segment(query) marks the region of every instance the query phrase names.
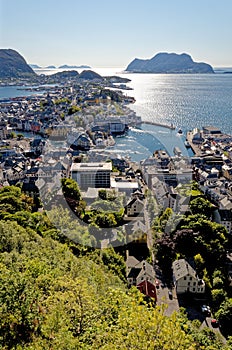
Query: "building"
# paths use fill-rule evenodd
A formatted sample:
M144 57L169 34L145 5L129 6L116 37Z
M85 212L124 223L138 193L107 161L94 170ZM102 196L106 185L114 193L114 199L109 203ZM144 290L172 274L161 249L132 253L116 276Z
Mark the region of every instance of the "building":
M112 164L111 162L107 162L97 163L93 162L95 163L73 163L71 167L71 176L79 185L82 190L86 190L88 187L97 188L110 188L110 174L112 170Z
M135 197L130 200L129 201L126 205L125 210L126 214L128 217L135 216L143 216L144 210L144 203L139 198Z
M144 260L140 262L141 261L137 260L134 256L128 256L126 263L127 279L128 285L129 287L134 286L136 286L143 294L156 300L157 300L157 297L155 283L155 272L151 264Z
M194 268L184 259L180 259L173 262L173 276L177 294L183 294L189 292L193 293L202 294L205 292L205 284L203 280L198 278L198 277Z

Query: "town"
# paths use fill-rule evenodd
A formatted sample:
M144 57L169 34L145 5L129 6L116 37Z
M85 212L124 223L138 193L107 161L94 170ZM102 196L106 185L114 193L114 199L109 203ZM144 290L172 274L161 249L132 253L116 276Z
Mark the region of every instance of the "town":
M91 244L98 248L114 247L116 251L124 255L128 287L135 286L147 297L152 299L158 304L168 303L167 315L180 308L182 301L186 307L186 300L182 300L182 296L191 294L191 302L198 299L203 303L207 302L210 288L217 291L219 296L211 299L212 305L217 309L224 300L223 295L231 293L232 281L232 189L231 185L232 173L232 136L224 134L217 127L203 126L202 130L196 129L188 132L186 138L186 147L191 147L194 153L192 157L183 156L178 148L174 148L174 156L170 156L165 149L155 149L152 156L138 163L132 162L129 156L119 157L113 150L116 137L125 135L130 127L139 127L143 121L129 108L129 104L135 102L134 98L123 94L120 88L126 89L124 85L117 86L113 77L106 82L93 73L81 78L72 73L68 72L59 75L59 79L52 81L53 86L30 87L31 91L40 93L25 97L0 100L0 178L1 188L13 185L19 186L24 193L33 198L37 206L36 210L49 212L54 207L62 207L75 214L70 220L84 226L91 237ZM195 245L195 240L201 228L187 222L189 216L200 214L204 208L206 214L205 218L225 229L219 229L220 237L214 232L219 226L210 228L215 236L214 251L209 259L214 259L217 243L222 245L218 273L216 265L209 271L204 248L199 254L197 250L192 255L181 247L177 256L165 246L163 235L172 244L172 240L184 242L184 230L190 230L189 236ZM70 195L65 196L65 186L72 186L77 183L81 193L78 200ZM220 268L224 274L222 279L213 285L207 274L211 273L220 279ZM211 313L207 308L198 314L209 317ZM69 235L66 227L59 223L58 228ZM211 327L217 327L217 320L211 319ZM85 244L80 237L78 243Z

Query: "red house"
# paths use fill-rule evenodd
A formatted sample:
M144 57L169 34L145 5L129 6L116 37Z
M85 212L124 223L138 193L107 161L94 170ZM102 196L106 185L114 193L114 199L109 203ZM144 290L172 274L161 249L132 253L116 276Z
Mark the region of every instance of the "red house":
M127 277L128 285L130 286L134 285L135 286L145 295L155 299L157 302L157 298L155 282L155 272L153 266L146 261L145 260L141 261L138 261L135 257L131 256L130 255L127 259L126 263L127 273Z

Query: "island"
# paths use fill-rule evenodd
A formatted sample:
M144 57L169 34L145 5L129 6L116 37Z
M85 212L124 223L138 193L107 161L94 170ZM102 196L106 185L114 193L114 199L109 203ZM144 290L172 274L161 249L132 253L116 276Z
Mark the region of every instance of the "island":
M150 59L140 59L136 58L127 66L126 71L136 73L166 73L173 74L171 73L179 74L183 74L210 73L214 73L213 67L206 63L201 62L201 63L194 62L191 56L185 53L180 54L172 53L159 53Z
M75 65L68 65L64 64L66 65L62 65L57 68L62 69L90 69L91 67L87 65L79 65L81 66Z

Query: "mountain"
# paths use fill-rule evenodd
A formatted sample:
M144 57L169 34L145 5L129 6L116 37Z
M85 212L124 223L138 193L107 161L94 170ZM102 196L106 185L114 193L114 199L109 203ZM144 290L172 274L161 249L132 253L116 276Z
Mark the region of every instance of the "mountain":
M193 61L190 55L185 53L181 54L171 53L157 53L153 58L149 59L140 59L136 58L127 66L126 71L130 72L141 73L176 73L180 74L185 73L214 73L213 68L209 64L203 63L198 63Z
M56 69L56 66L52 65L50 65L44 68L51 69Z
M36 64L29 64L29 66L33 69L41 69L42 67Z
M0 78L25 78L30 77L36 75L36 74L33 70L27 63L23 57L16 51L11 49L0 49Z
M95 72L91 70L85 70L80 73L79 78L87 80L93 80L95 79L100 80L104 80L104 78L102 76Z
M86 69L91 68L90 66L86 65L82 65L78 66L74 65L63 65L58 67L60 68L58 69Z

